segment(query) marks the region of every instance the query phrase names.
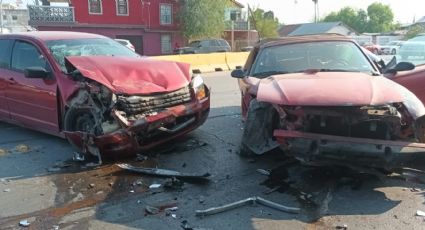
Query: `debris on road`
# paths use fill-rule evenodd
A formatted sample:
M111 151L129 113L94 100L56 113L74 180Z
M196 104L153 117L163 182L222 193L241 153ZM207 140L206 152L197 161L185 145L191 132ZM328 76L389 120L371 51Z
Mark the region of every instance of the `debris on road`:
M420 216L425 217L425 212L420 210L417 210L416 215L416 216Z
M149 187L149 189L156 189L161 187L161 184L151 184Z
M343 230L347 230L348 229L348 225L346 224L342 225L343 226L340 225L336 226L336 229Z
M22 220L19 222L19 226L26 227L30 226L30 222L27 220Z
M30 147L28 145L24 144L20 144L16 146L15 149L17 152L22 153L26 153L30 152Z
M197 174L183 173L176 171L164 169L154 168L134 167L134 166L127 164L117 164L117 166L123 169L134 172L149 175L164 177L173 177L183 179L190 179L206 181L210 175L209 173L201 174Z
M74 152L73 159L74 161L81 162L85 161L85 157L83 153L78 152Z
M4 149L0 148L0 157L6 156L8 153L8 151Z
M59 225L53 225L52 228L53 226L53 230L59 230L60 226L59 228Z
M8 188L6 189L4 189L3 192L10 192L12 190Z
M95 186L94 182L93 184L92 182L90 185L89 183L89 188L94 188Z
M201 195L199 198L199 203L201 203L201 204L205 202L205 197Z
M164 181L163 185L166 189L170 189L175 190L182 189L182 188L184 184L184 182L180 180L175 177L171 177L173 178L169 178Z
M300 208L292 207L285 206L265 199L260 197L251 197L246 199L238 201L232 203L217 207L210 208L205 210L196 210L196 216L206 216L215 214L220 213L234 209L250 204L251 205L255 204L259 204L285 212L289 213L293 213L296 214L300 212Z
M159 213L160 211L158 208L150 206L147 205L145 208L146 214L153 215L155 215Z
M270 174L270 171L263 169L257 169L256 171L261 174L267 176L271 175Z

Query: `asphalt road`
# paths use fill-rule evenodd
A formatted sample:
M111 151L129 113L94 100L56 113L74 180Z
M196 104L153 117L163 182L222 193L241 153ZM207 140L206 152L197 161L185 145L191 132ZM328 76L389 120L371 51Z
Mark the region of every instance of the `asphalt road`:
M240 158L237 153L243 127L240 119L239 96L236 80L231 78L228 72L205 74L205 79L212 92L212 106L209 119L203 126L184 138L150 153L146 160L120 159L107 162L98 168L86 167L84 163L72 161L73 148L64 140L0 122L0 229L19 229L20 220L27 220L31 223L27 229L129 229L336 229L345 225L350 229L425 229L424 217L415 216L417 210L425 211L424 196L425 186L418 177L396 175L386 176L352 172L346 169L330 168L310 168L290 161L279 151L255 158ZM150 176L144 176L124 171L113 164L117 162L125 162L148 167L156 167L194 173L211 173L210 182L201 184L186 180L183 185L169 188L149 189L150 184L163 183L167 179ZM194 215L196 211L237 201L254 196L259 196L283 205L302 208L300 214L290 214L259 205L250 205L226 212L201 218ZM257 172L257 169L274 169L274 177L264 183L268 177ZM276 185L285 185L271 194L264 194ZM179 207L176 211L164 211L165 207Z

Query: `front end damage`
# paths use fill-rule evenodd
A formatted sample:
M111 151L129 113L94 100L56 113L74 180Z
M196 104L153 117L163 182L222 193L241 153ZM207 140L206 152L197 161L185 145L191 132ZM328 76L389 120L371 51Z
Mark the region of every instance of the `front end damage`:
M149 83L157 88L168 84L168 89L154 91L151 86L148 91L141 89L138 94L134 85L130 85L131 93L126 92L121 88L125 85L125 80L111 81L111 85L120 85L121 90L117 90L111 87L106 87L107 83L101 85L102 79L98 80L99 75L93 74L87 70L90 66L80 66L78 60L72 60L72 68L68 70L71 76L78 84L78 90L69 98L63 122L63 130L68 140L83 153L88 153L98 156L114 156L133 155L162 144L187 133L202 125L208 116L210 104L209 91L198 75L186 82L178 82L171 87L171 83ZM149 74L151 79L160 78L159 73L152 70Z
M367 87L355 89L351 87L337 88L340 84L337 77L327 82L328 78L324 76L320 79L308 76L301 79L286 77L280 77L265 79L259 82L257 96L250 104L242 142L243 146L247 147L256 154L261 154L276 146L280 146L285 152L310 165L340 165L358 168L363 167L369 167L389 169L404 167L425 153L425 125L425 108L415 95L403 87L389 80L358 75L359 76L342 78L341 83L350 85L355 81ZM308 85L312 86L309 88L301 87Z

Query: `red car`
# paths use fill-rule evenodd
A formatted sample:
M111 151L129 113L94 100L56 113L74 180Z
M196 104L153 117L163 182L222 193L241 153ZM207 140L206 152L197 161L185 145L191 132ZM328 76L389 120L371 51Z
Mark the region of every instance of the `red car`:
M70 142L84 152L100 156L100 154L133 154L164 143L193 130L204 123L208 115L210 103L209 92L200 76L191 76L188 64L154 60L139 56L114 40L95 34L68 32L28 32L30 33L0 35L0 116L1 120L62 137L67 137Z
M242 95L242 114L245 120L245 125L241 147L241 154L262 154L277 147L308 164L316 165L327 164L336 164L355 167L375 167L390 169L401 167L406 161L413 160L416 153L425 156L425 108L422 102L425 98L423 91L424 81L419 79L425 74L424 68L417 68L411 63L401 62L388 68L372 59L352 40L344 36L330 35L312 35L283 38L263 41L252 50L243 70L234 70L231 75L238 79Z
M380 46L373 43L365 43L361 45L363 46L361 47L363 47L373 53L373 54L378 55L382 54L382 51Z

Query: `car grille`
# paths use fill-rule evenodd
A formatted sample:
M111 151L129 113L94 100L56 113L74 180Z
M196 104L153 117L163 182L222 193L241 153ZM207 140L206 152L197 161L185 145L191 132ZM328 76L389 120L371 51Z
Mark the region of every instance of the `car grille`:
M189 87L185 87L176 91L168 93L161 94L148 96L118 96L117 101L117 106L118 110L124 111L128 116L157 112L166 108L182 104L191 101L191 96L190 92Z

